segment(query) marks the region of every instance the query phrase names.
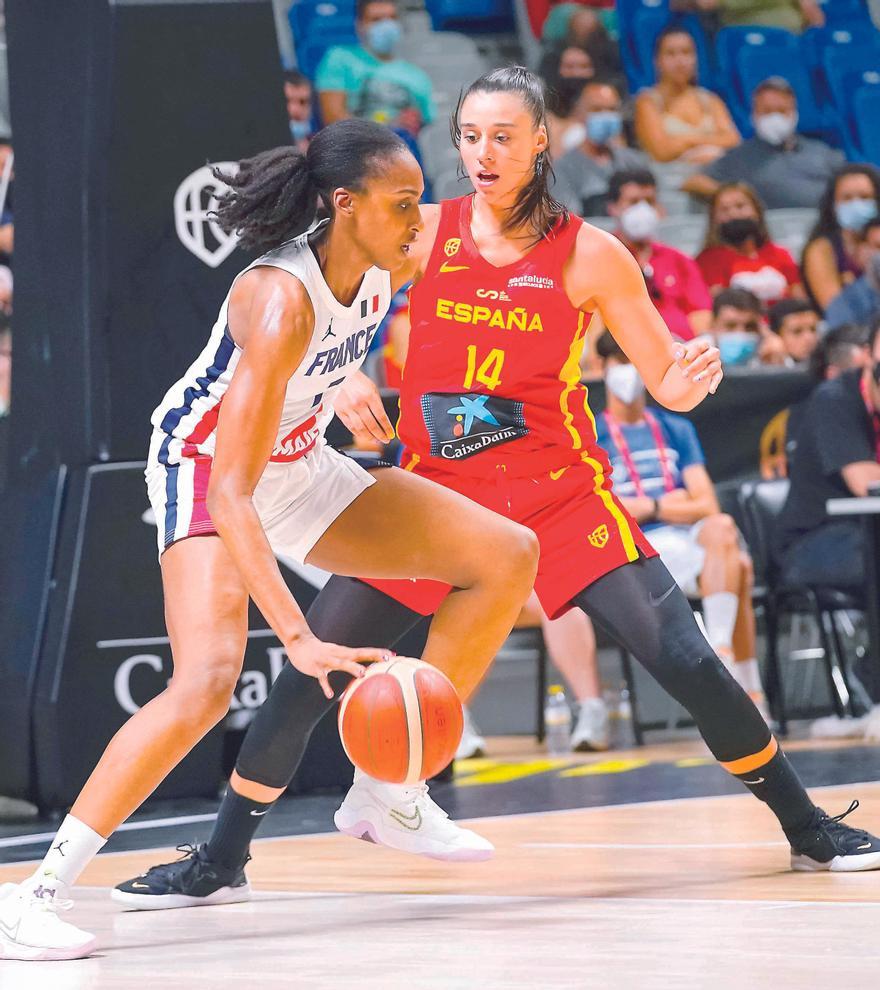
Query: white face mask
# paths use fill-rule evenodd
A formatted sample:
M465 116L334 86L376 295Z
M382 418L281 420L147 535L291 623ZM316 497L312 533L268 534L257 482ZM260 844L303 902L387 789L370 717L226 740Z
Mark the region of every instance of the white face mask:
M797 113L793 117L783 113L771 113L753 117L753 122L757 136L772 145L779 146L791 138L796 131L798 120Z
M646 201L642 201L625 209L620 216L620 225L624 235L632 241L637 242L649 241L654 239L658 230L660 216L656 208Z
M645 391L645 386L635 366L631 364L614 364L606 370L605 381L607 389L624 404L628 405L641 398Z

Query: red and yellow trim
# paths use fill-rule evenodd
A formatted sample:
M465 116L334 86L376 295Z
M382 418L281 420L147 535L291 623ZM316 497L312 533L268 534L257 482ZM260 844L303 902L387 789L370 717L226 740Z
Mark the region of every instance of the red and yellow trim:
M729 762L720 762L721 767L732 774L739 775L756 771L771 761L778 751L778 743L775 737L771 737L770 742L760 752Z

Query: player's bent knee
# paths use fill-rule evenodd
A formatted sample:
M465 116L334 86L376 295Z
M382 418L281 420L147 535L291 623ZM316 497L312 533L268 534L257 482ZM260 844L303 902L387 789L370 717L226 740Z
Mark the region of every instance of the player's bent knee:
M511 524L504 538L502 563L513 578L526 584L531 590L537 570L540 550L538 538L532 530L518 524Z
M186 675L175 675L169 684L168 690L177 701L185 719L197 724L211 726L221 720L228 710L239 675L241 661L234 663L209 663Z

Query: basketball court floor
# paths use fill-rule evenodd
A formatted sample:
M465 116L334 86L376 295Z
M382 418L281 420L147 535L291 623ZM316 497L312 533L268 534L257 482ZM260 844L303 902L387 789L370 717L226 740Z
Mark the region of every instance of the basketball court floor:
M111 885L176 856L175 845L206 838L215 807L211 802L157 802L128 823L84 875L72 921L98 933L102 948L92 959L60 963L0 963L2 990L160 987L166 990L227 987L364 988L704 988L877 988L880 970L880 873L840 875L789 873L787 847L769 812L715 766L699 742L687 741L613 753L550 759L526 739L492 740L492 758L460 763L455 783L433 788L436 798L455 818L466 818L497 845L496 857L488 863L450 865L401 854L333 833L331 818L338 796L284 798L268 816L247 872L256 894L250 903L152 913L123 911L108 899ZM819 803L834 815L858 797L857 824L880 832L880 747L805 741L788 745L793 761ZM22 879L47 847L51 822L6 823L0 829L0 881Z

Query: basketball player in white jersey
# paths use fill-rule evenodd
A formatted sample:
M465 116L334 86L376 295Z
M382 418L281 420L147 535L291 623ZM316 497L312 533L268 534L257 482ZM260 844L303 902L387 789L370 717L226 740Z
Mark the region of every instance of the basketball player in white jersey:
M459 685L475 679L505 640L534 582L538 545L533 533L454 493L397 469L369 473L325 444L324 429L333 412L333 396L360 365L394 291L409 280L406 254L422 225L418 204L424 184L417 164L401 140L380 125L349 119L326 128L312 140L306 156L283 147L243 162L217 212L224 228L238 231L244 246L268 251L234 281L205 350L167 395L152 417L154 431L145 475L158 524L158 543L174 672L168 687L118 730L63 823L42 863L27 881L0 889L0 959L41 960L79 958L94 950L96 938L57 917L68 889L106 841L204 735L225 716L242 665L250 596L284 645L294 668L317 679L327 697L332 697L331 671L362 676L361 661L384 657L380 649L344 647L316 639L282 578L274 554L281 553L340 575L434 578L456 587L433 620L424 659L443 668ZM474 859L492 854L489 842L457 826L422 794L420 807L425 835ZM242 798L264 801L259 784L250 782ZM319 198L330 219L312 227Z

